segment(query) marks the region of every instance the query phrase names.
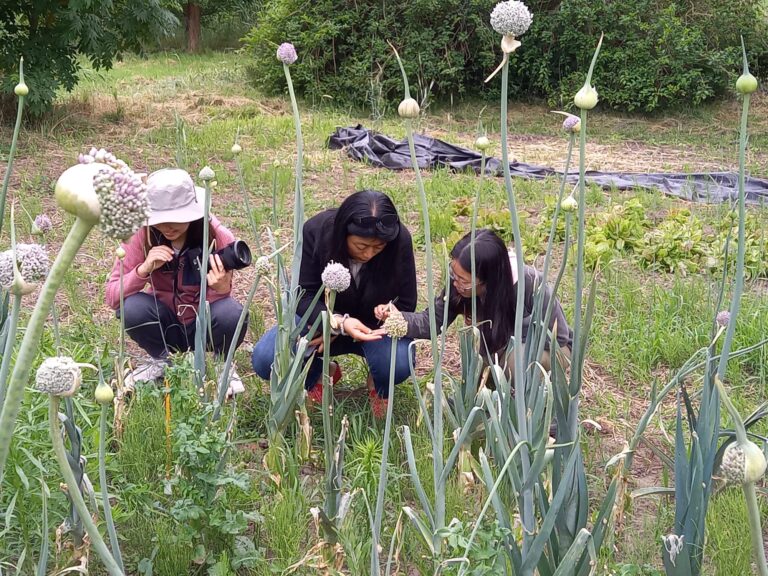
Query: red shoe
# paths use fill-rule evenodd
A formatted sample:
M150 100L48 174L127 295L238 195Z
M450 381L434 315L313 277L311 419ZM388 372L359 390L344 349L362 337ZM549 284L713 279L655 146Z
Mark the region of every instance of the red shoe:
M375 419L381 420L386 417L388 406L388 399L382 398L379 396L375 389L369 390L369 398L373 415Z
M307 395L311 402L322 404L323 390L323 378L321 377L315 384L314 386L307 391ZM338 383L342 376L342 372L338 363L333 363L336 365L336 369L332 377L332 386L334 386Z

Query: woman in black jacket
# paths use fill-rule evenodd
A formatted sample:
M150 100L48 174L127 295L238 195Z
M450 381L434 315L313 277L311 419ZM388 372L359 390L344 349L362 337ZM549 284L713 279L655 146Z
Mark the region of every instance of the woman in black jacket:
M475 238L475 287L477 302L477 326L483 338L484 346L481 352L486 359L498 355L500 361L510 376L514 377L513 359L506 357L506 349L514 333L518 284L516 258L508 250L502 239L491 230L478 229ZM472 324L471 314L472 310L471 236L468 232L451 250L449 269L450 282L435 300L435 314L439 326L443 322L446 300L444 292L448 291L448 326L461 314L468 325ZM522 340L526 342L535 304L535 292L545 283L539 272L532 267L525 266L523 327ZM550 330L557 329L556 338L558 345L565 356L570 357L573 335L565 317L561 304L555 296L549 323ZM403 310L403 315L408 324L407 336L411 338L430 338L428 310L416 313ZM397 307L381 302L375 309L375 316L382 321ZM546 370L550 369L551 360L550 351L551 343L547 337L544 353L539 361ZM542 311L546 311L552 297L552 289L547 285L543 285Z
M368 385L373 412L376 417L383 417L386 412L388 390L391 340L375 330L380 325L374 314L375 305L382 302L394 302L400 310L414 311L417 300L416 274L412 238L406 227L401 223L396 209L389 197L379 191L363 190L352 194L344 200L338 209L327 210L309 219L303 227L303 245L299 284L304 292L298 307L299 317L308 311L318 291L323 290L321 275L326 265L332 261L342 264L349 269L352 279L347 290L337 293L333 311L339 331L333 337L330 349L331 356L354 354L365 357L369 368ZM252 360L254 369L260 377L268 380L274 358L277 327L265 333L253 349ZM322 336L315 335L310 343L317 352L308 373L305 385L310 399L318 402L322 400ZM411 339L404 338L398 341L395 368L395 384L404 381L409 375L408 349ZM309 314L308 327L326 306L321 296ZM338 365L332 362L331 372L335 383L341 375Z

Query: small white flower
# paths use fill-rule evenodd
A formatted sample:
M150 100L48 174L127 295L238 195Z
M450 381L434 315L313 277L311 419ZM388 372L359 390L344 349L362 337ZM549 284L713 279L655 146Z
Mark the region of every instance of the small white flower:
M523 2L516 0L508 0L497 3L491 14L490 19L491 24L495 31L504 36L508 35L518 37L525 33L529 28L532 22L533 17L529 9Z
M351 280L351 276L349 270L342 264L331 261L326 266L321 275L322 281L328 290L332 290L338 292L343 292L349 287Z

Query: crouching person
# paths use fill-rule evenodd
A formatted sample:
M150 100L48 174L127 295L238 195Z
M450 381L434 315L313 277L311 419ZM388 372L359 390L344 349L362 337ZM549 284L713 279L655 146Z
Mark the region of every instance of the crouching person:
M197 266L203 245L205 189L195 186L189 174L182 169L162 169L149 175L146 182L151 211L147 223L122 246L125 253L123 260L124 321L126 333L150 356L125 377L124 384L130 389L138 381L149 381L161 378L167 365L169 353L195 349L196 315L200 294L200 271ZM211 331L207 348L220 355L225 354L233 340L243 306L231 297L233 271L225 269L221 256L211 253L207 275L206 299L209 304ZM213 251L232 245L235 241L233 234L219 222L215 216L209 215L209 241L213 243ZM106 303L120 315L120 262L116 259L106 289ZM230 374L229 393L236 394L243 391L243 384L238 374L233 369ZM244 340L246 321L238 338L237 346Z

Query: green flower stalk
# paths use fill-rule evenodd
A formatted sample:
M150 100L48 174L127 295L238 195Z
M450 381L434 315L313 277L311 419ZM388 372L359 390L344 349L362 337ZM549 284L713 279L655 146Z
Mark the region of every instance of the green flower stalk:
M299 111L289 68L298 58L295 48L292 43L282 43L277 50L277 59L282 62L290 97L296 134L297 150L294 203L294 223L293 227L294 245L294 254L291 273L291 293L294 293L298 285L303 243L304 205L302 185L303 175L303 141Z
M405 123L411 161L415 174L424 227L428 311L431 339L432 356L436 361L439 357L437 339L438 334L434 304L435 297L434 290L433 251L431 236L428 204L415 150L413 131L412 118L406 115ZM437 551L440 547L440 540L437 531L445 526L445 492L439 489L438 483L443 471L444 436L443 431L443 398L442 381L438 363L438 369L435 374L434 397L433 442L433 477L435 484L435 492L436 498L434 510L434 533L433 546ZM398 62L403 79L404 89L404 102L411 98L408 80L405 70L397 50L390 44Z
M200 277L199 300L196 321L194 364L199 392L203 391L206 373L206 364L205 360L208 329L207 277L206 273L210 251L209 227L211 196L211 186L216 174L208 165L199 171L199 178L204 181L205 193L203 227L202 253L200 257Z
M12 172L13 165L21 123L23 115L24 101L29 92L28 88L24 81L23 56L19 63L19 82L15 88L14 92L19 97L16 120L10 148L8 154L7 165L0 194L0 231L1 233L4 219L6 198ZM2 477L2 464L0 459L0 480Z
M475 242L481 194L484 183L486 162L487 160L486 152L490 148L491 144L487 136L481 135L476 140L475 145L481 152L481 164L480 175L471 219L470 242L471 276L472 285L471 294L471 304L472 324L473 328L477 326L477 306L476 273Z
M94 393L96 401L101 405L98 454L99 458L99 477L104 515L114 559L121 571L125 572L124 565L112 513L109 497L109 487L106 474L106 450L107 422L109 414L109 407L114 399L114 393L112 387L104 381L103 374L99 370L99 382Z
M742 418L731 401L725 388L719 377L715 376L715 384L720 394L721 399L732 419L736 436L736 441L727 447L723 456L721 469L728 482L741 484L745 497L749 521L750 532L755 562L760 576L768 576L768 565L766 561L761 522L760 509L756 495L756 483L763 478L767 465L765 456L762 450L748 439Z
M400 312L390 314L385 323L384 327L391 339L391 343L388 392L388 399L382 450L382 456L373 526L373 534L371 556L371 576L378 576L380 572L379 550L381 546L381 527L388 472L388 455L391 432L394 398L394 382L397 347L399 338L404 337L407 331L407 323Z
M49 409L49 416L50 432L56 459L68 488L68 493L89 536L91 544L104 564L110 576L125 576L124 572L109 550L93 520L82 497L77 481L69 465L62 435L58 425L60 397L51 393Z
M103 170L111 169L118 172L114 167L96 162L90 162L76 165L64 171L57 181L55 188L55 196L58 204L65 210L75 216L75 221L50 270L31 315L7 386L6 396L0 415L0 484L3 477L16 420L23 400L24 388L29 376L29 372L37 353L45 322L51 309L55 295L79 249L94 226L100 223L102 215L100 201L95 186L95 177ZM137 222L137 213L146 214L149 204L135 201L142 194L131 186L115 192L115 201L111 215L115 220ZM123 232L128 232L128 228L123 228ZM125 173L126 167L119 170Z

